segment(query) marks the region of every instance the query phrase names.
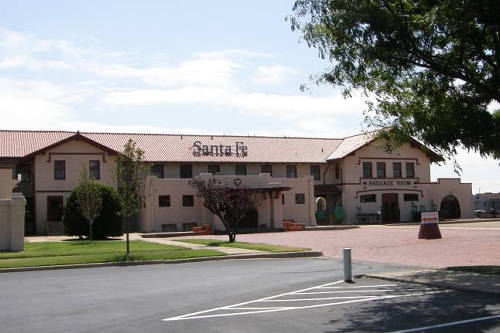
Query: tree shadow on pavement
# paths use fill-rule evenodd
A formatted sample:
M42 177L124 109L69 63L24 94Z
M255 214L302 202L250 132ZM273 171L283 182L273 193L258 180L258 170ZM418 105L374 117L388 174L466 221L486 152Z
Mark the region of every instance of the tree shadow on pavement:
M468 292L451 291L440 293L430 294L419 296L412 296L389 299L347 304L330 309L333 318L328 322L324 323L325 333L336 332L390 332L400 330L410 329L453 322L475 318L492 316L500 314L500 296ZM492 328L500 328L500 320L496 319L477 322L464 325L443 328L431 332L485 332Z

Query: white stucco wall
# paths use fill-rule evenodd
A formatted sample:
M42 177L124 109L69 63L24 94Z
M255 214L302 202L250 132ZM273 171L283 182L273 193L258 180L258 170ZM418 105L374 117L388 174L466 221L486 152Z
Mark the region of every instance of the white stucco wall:
M82 140L73 140L55 147L34 157L34 173L35 171L34 184L35 196L36 228L37 234L46 234L50 231L47 221L47 196L63 196L64 204L70 193L78 183L82 164L88 168L90 160L100 160L100 182L107 185L115 186L114 178L115 170L114 156L110 155L106 152ZM58 180L54 179L54 160L64 160L66 173L64 180ZM53 226L50 229L57 233L62 233L62 223L52 222Z
M176 224L178 230L182 230L184 223L196 223L200 225L207 223L218 229L223 229L219 220L203 206L202 199L196 196L196 192L189 184L189 179L181 179L169 178L159 179L155 177L148 176L146 181L145 198L145 205L140 214L140 232L155 232L162 231L162 224ZM283 219L293 219L297 222L315 225L314 212L314 189L311 177L291 179L281 179L271 178L267 173L258 175L238 176L231 175L217 177L230 184L236 178L240 178L242 182L241 187L266 187L271 183L275 186L291 187L291 191L285 191L285 205L282 204L281 195L276 198L270 199L269 195L261 194L256 204L258 215L258 225L270 225L271 217L271 199L274 206L274 215L275 227L281 228ZM182 207L182 195L194 195L194 207ZM159 207L159 195L170 195L170 207ZM305 193L305 204L295 204L295 193ZM212 177L206 174L202 177Z

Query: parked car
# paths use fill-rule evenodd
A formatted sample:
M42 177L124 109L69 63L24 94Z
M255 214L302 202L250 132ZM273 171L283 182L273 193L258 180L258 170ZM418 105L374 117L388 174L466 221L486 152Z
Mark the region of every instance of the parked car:
M476 217L481 218L494 218L500 215L500 213L498 212L493 208L486 210L475 210L474 213Z

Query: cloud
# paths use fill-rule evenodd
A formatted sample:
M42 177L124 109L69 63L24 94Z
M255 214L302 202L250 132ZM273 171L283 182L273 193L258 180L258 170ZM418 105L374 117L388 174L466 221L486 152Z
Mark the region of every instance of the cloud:
M276 65L274 66L259 66L252 80L253 83L262 85L273 85L282 84L285 80L286 75L293 75L299 72L289 67L281 65Z

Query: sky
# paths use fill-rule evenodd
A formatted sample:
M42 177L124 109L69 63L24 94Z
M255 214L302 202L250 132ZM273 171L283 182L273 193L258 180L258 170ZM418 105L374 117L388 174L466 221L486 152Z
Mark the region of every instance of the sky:
M293 136L338 138L359 133L367 128L363 122L366 103L360 94L346 100L335 87L314 85L309 78L330 66L328 62L319 58L316 50L308 47L297 32L292 32L284 17L292 13L293 1L279 0L228 1L224 0L160 1L109 0L105 1L17 1L3 2L0 21L0 129L95 131L165 133ZM462 169L461 176L463 182L473 182L473 192L500 192L500 161L481 158L477 153L461 151L456 158ZM457 177L452 162L432 166L431 173L433 179L440 177ZM303 83L309 87L304 93L299 89Z

